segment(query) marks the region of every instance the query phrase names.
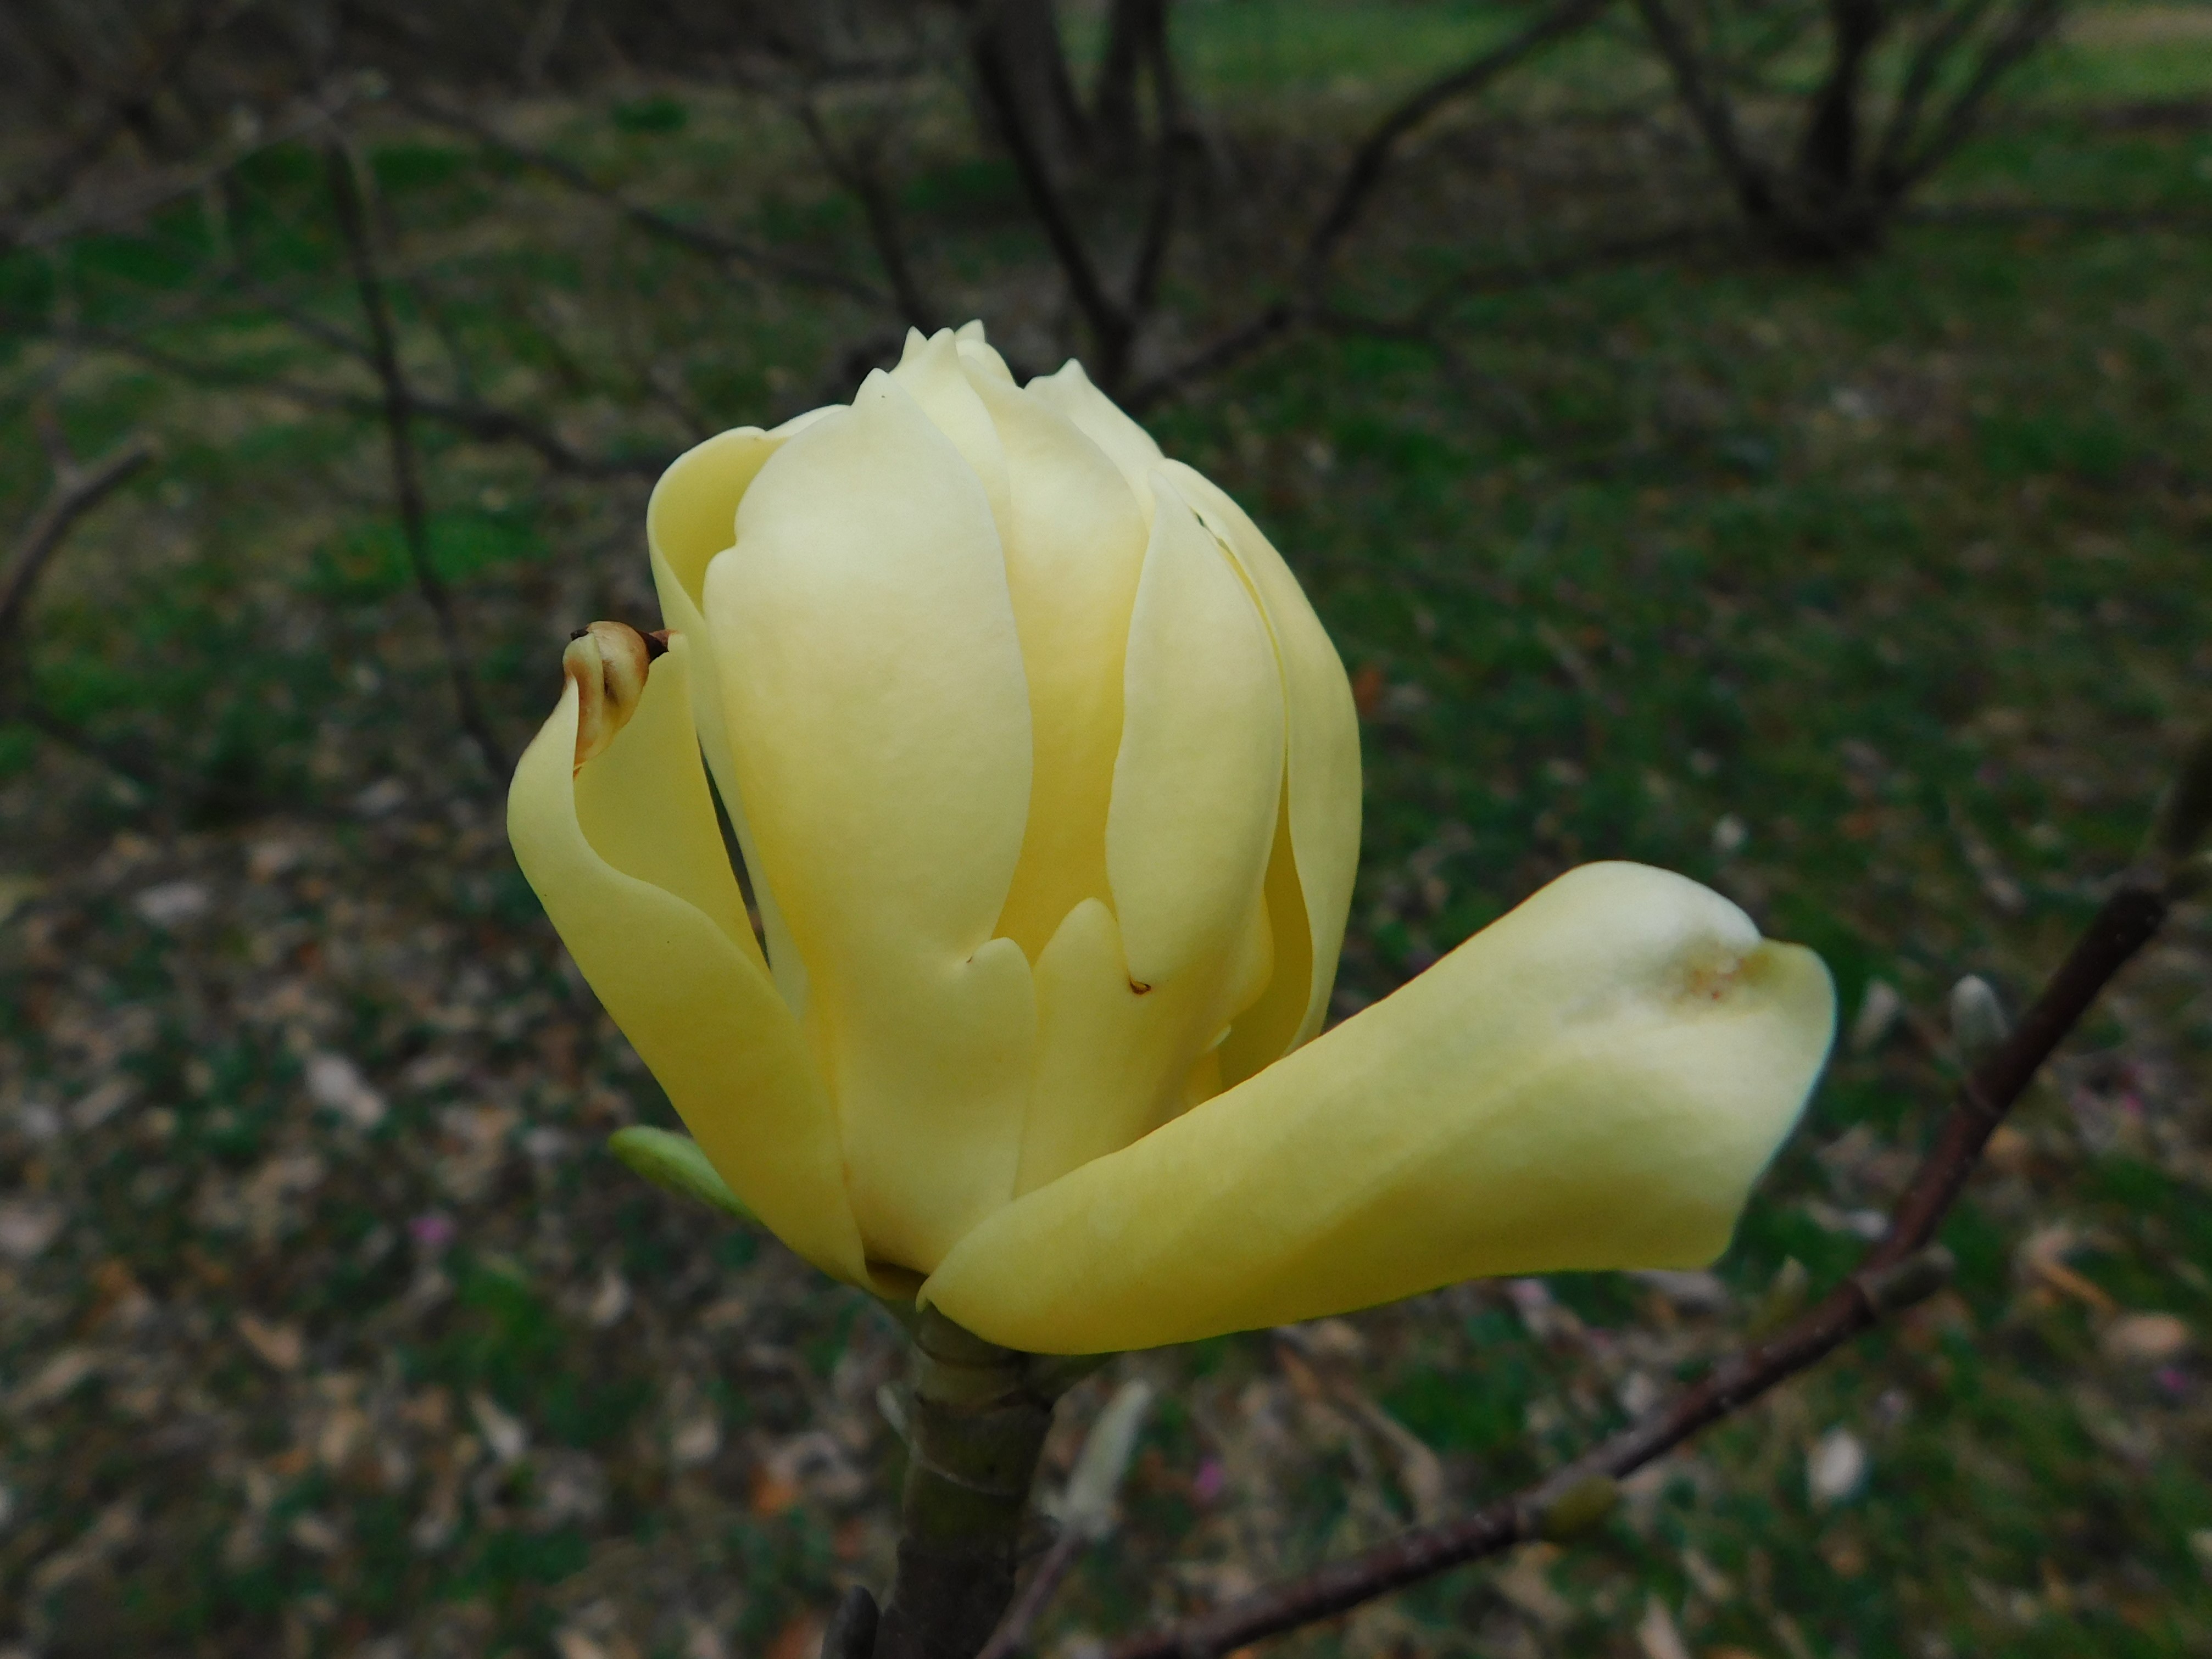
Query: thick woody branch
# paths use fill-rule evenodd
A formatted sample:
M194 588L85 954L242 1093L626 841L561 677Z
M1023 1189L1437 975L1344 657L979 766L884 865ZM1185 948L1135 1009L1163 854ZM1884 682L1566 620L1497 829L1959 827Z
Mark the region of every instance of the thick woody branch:
M1601 1513L1613 1484L1823 1358L1850 1339L1940 1285L1948 1261L1931 1243L1993 1131L2107 984L2160 929L2174 902L2173 881L2161 870L2131 872L2100 909L2010 1036L1969 1077L1892 1216L1887 1232L1826 1298L1778 1335L1730 1354L1669 1403L1535 1485L1454 1522L1409 1530L1373 1549L1326 1565L1308 1576L1267 1588L1208 1615L1127 1639L1113 1650L1113 1659L1190 1659L1224 1653L1345 1612L1396 1589L1540 1537L1556 1536ZM2176 795L2200 787L2211 796L2212 745L2201 745Z
M1096 378L1110 393L1117 389L1126 372L1136 329L1131 313L1109 295L1032 128L1006 57L1003 32L980 25L973 30L971 54L978 84L997 124L1028 201L1066 276L1070 295L1097 344Z

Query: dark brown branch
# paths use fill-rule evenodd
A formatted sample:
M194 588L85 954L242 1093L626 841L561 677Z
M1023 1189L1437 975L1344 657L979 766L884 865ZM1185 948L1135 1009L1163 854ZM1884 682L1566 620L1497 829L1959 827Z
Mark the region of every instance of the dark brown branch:
M607 205L649 234L725 266L732 266L818 291L837 294L872 307L890 308L893 300L881 290L842 272L788 258L744 240L685 223L597 181L580 167L556 155L517 143L465 112L421 94L402 89L392 94L393 101L422 118L470 137L488 149Z
M1562 0L1534 21L1502 44L1419 88L1393 108L1363 140L1306 243L1304 267L1309 283L1317 278L1373 195L1401 141L1445 105L1479 92L1545 46L1589 26L1612 5L1613 0Z
M374 369L381 384L389 465L404 542L418 590L430 610L447 666L461 724L494 780L505 780L508 763L477 690L467 647L448 589L435 568L428 546L427 515L412 427L416 404L401 363L386 288L378 268L363 199L350 155L335 140L325 147L325 160L335 212L345 242L363 315L369 329Z
M80 468L70 463L64 448L56 458L56 477L49 495L21 533L0 578L0 655L3 655L20 629L39 580L77 523L153 458L153 447L146 440L134 437L92 465ZM149 796L161 784L155 768L147 759L96 737L46 708L29 687L28 662L15 665L0 693L0 718L20 720L52 741L81 752Z
M1928 1248L1990 1136L2051 1054L2109 982L2160 929L2172 902L2163 873L2132 871L2102 907L2008 1038L1962 1084L1955 1103L1893 1214L1888 1231L1826 1298L1778 1335L1730 1354L1671 1402L1535 1485L1454 1522L1409 1530L1376 1547L1249 1595L1210 1614L1128 1639L1114 1649L1112 1659L1200 1659L1334 1616L1402 1586L1545 1535L1550 1523L1589 1492L1599 1492L1794 1375L1941 1283L1941 1270Z

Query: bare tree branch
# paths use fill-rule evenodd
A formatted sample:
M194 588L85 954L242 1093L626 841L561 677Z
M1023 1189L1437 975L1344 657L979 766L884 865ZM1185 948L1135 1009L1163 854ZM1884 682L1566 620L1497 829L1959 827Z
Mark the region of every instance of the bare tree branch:
M979 85L994 118L1031 208L1065 274L1071 295L1098 347L1094 374L1103 388L1114 393L1126 374L1135 333L1135 319L1108 291L1029 124L999 30L979 27L973 31L971 56Z
M1680 99L1704 137L1710 155L1734 190L1746 215L1757 223L1773 222L1781 213L1781 205L1769 172L1745 149L1727 93L1710 82L1700 52L1665 0L1636 0L1637 7L1656 49L1668 65Z
M1304 266L1309 283L1316 279L1374 193L1402 140L1447 104L1479 92L1547 45L1588 27L1609 9L1613 0L1560 0L1537 20L1501 44L1422 87L1390 110L1359 144L1329 203L1307 239Z
M466 113L416 93L399 89L392 94L394 101L423 118L471 137L485 148L612 208L647 233L726 266L734 266L818 291L836 293L875 308L891 308L894 296L841 271L790 258L752 242L680 222L597 181L572 162L510 139Z
M1935 130L1910 159L1901 163L1893 189L1900 192L1922 181L1960 146L1977 127L1984 106L2004 76L2052 33L2063 11L2063 0L2022 0L1999 37L1984 55L1972 76L1952 100Z
M1297 297L1271 301L1249 319L1121 394L1123 402L1136 411L1176 391L1223 372L1283 337L1326 309L1321 294L1329 262L1366 207L1404 139L1447 104L1480 91L1544 46L1586 27L1608 9L1613 0L1559 0L1553 9L1509 40L1417 90L1387 112L1358 146L1328 204L1307 236L1297 278Z
M823 120L810 88L800 92L793 101L797 118L831 173L858 203L898 312L908 325L928 334L935 326L936 310L925 301L908 259L894 202L872 155L840 149Z
M121 91L110 96L94 119L31 179L14 191L0 211L0 249L16 245L19 228L27 218L66 195L75 184L144 112L149 102L178 75L191 55L239 9L216 0L203 0L189 9L182 23L169 38L155 47L144 69Z
M0 650L5 650L20 627L36 584L76 524L152 459L154 448L147 440L133 437L88 468L59 467L49 495L21 534L3 570L0 570Z
M418 589L434 616L462 725L495 781L505 780L507 760L477 693L468 650L449 592L429 556L426 512L412 428L416 404L398 357L388 298L377 265L368 220L352 158L342 144L333 140L324 150L330 190L371 338L376 373L381 383L389 462L404 538Z
M1924 106L1948 61L1987 14L1994 0L1965 0L1941 15L1936 26L1928 30L1911 58L1875 149L1871 173L1878 189L1894 195L1905 177L1905 155L1920 128Z
M2141 867L2124 876L2013 1032L1966 1079L1878 1243L1822 1301L1781 1333L1730 1354L1668 1404L1528 1488L1451 1522L1407 1530L1378 1547L1256 1592L1210 1614L1127 1639L1112 1650L1112 1659L1202 1659L1333 1616L1401 1587L1559 1530L1574 1510L1603 1510L1614 1484L1938 1286L1947 1268L1931 1243L1992 1133L2047 1060L2106 986L2161 927L2182 889L2168 869ZM2212 774L2212 743L2197 744L2191 769ZM2195 777L2197 796L2212 799L2212 777Z
M425 395L410 386L409 408L416 417L445 425L485 442L513 442L532 450L556 474L584 477L634 477L656 480L674 455L600 458L580 453L546 425L519 412L478 402ZM194 383L268 393L307 408L376 418L384 412L384 398L224 365L204 362L109 330L78 330L70 337L82 344L119 352ZM374 370L373 351L366 359Z
M151 460L155 449L149 441L134 436L89 466L76 466L64 446L55 443L55 478L47 498L23 529L0 575L0 654L4 654L21 627L38 581L78 522ZM27 662L21 662L0 685L0 718L18 719L50 739L81 752L145 793L152 794L161 785L154 767L144 759L92 734L48 708L31 690Z

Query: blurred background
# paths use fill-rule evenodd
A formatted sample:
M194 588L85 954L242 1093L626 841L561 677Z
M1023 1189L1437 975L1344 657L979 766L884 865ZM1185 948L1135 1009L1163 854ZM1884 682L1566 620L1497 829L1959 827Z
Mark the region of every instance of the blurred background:
M1472 1284L1355 1319L1123 1358L1064 1406L1048 1484L1117 1378L1160 1383L1113 1539L1087 1558L1036 1637L1054 1659L1518 1484L1851 1262L1957 1075L1942 1001L1972 970L2018 1007L2130 854L2182 736L2212 704L2212 8L2153 0L986 0L965 8L861 0L0 0L0 1655L809 1659L840 1585L887 1577L898 1447L875 1401L901 1360L890 1321L759 1237L640 1184L599 1149L611 1128L671 1115L568 963L504 846L504 772L556 698L566 633L593 617L655 618L640 531L658 471L701 436L843 398L916 327L981 319L1024 375L1071 356L1257 516L1303 580L1352 671L1365 738L1367 839L1336 1008L1371 1001L1571 863L1625 855L1706 879L1833 965L1851 1027L1830 1080L1716 1272ZM1949 1226L1956 1285L1638 1479L1596 1538L1443 1578L1283 1644L1288 1654L1818 1659L2212 1653L2212 1004L2201 914L2153 947L2033 1091Z

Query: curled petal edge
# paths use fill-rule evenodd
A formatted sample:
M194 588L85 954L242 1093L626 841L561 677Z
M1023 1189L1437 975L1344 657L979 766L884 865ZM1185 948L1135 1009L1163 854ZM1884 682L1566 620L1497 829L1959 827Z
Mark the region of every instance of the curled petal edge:
M579 701L574 682L518 764L508 796L508 835L519 863L590 987L660 1084L691 1133L737 1196L796 1253L837 1279L892 1295L907 1286L878 1283L865 1257L845 1189L834 1115L794 1018L756 958L698 904L635 872L665 860L672 878L696 886L678 845L686 816L713 824L679 648L653 667L636 713L603 754L574 769ZM635 819L622 830L623 871L587 837L578 798L602 767L630 773L592 805L596 818L628 809Z

